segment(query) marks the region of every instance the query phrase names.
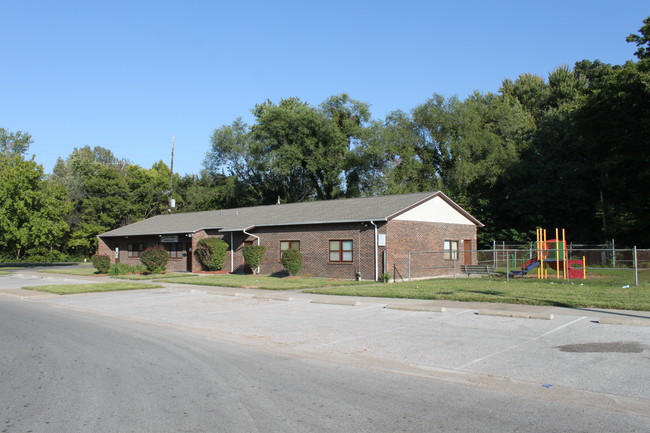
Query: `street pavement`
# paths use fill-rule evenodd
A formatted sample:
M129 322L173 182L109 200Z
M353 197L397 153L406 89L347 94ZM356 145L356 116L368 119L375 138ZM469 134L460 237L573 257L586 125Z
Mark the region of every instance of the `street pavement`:
M291 355L406 374L544 400L570 402L604 409L650 416L650 312L563 308L515 305L329 296L290 292L224 288L165 283L159 289L60 296L19 289L28 285L108 281L107 277L68 277L22 270L0 278L0 294L59 308L88 312L113 318L170 327L209 338Z

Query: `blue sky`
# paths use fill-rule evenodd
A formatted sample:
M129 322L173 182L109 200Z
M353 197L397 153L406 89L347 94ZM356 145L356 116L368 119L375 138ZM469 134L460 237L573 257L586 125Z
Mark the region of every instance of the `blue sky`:
M618 64L634 58L635 45L625 43L625 36L638 30L650 12L647 0L609 1L416 1L270 1L138 1L41 1L4 1L1 10L0 128L30 132L34 139L30 151L49 173L58 157L67 157L76 146L101 146L146 168L161 159L169 164L171 137L175 135L175 172L198 173L213 130L240 117L251 122L250 110L256 103L294 96L315 105L340 92L370 104L373 118L381 119L392 110L410 110L436 93L464 98L473 91L497 91L503 79L530 72L544 77L557 66L586 59Z

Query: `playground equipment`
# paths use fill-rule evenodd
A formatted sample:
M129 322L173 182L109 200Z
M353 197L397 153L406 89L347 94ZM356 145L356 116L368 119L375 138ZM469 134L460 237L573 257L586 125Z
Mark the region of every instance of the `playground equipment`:
M559 229L556 228L556 238L547 240L547 236L546 229L538 228L536 236L536 256L531 258L523 264L520 270L511 271L509 275L513 277L520 276L524 276L534 269L537 269L537 279L548 279L549 269L555 272L556 278L571 279L586 279L586 260L584 256L581 260L570 260L568 256L568 251L566 247L566 234L564 229L562 229L562 239L559 238Z

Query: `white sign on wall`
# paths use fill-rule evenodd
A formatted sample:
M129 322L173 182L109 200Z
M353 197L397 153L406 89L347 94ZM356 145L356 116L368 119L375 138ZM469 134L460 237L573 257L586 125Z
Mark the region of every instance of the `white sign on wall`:
M177 243L178 241L178 236L161 236L161 242L164 243Z

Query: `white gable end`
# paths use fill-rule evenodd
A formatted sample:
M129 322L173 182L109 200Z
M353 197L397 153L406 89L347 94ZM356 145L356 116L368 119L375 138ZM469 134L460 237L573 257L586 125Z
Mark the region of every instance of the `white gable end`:
M476 225L440 197L434 197L434 198L407 211L393 219L395 220L410 221L443 223L467 225Z

